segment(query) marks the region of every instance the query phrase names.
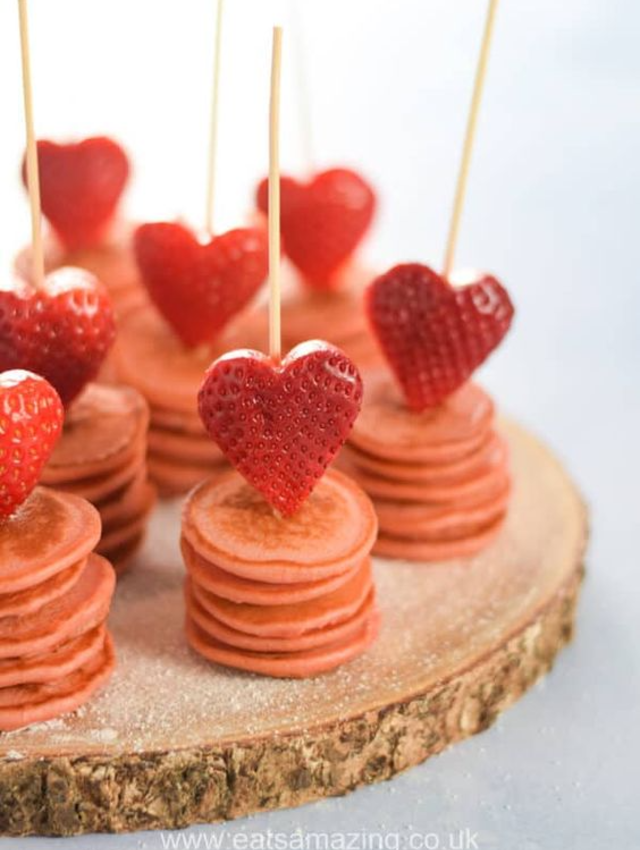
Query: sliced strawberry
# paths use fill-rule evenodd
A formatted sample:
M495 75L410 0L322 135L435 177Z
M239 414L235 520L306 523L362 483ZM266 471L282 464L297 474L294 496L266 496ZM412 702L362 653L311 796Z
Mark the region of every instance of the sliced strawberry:
M121 146L107 137L93 137L75 143L61 144L46 140L38 141L38 157L42 211L63 244L69 248L83 248L98 244L112 221L120 198L128 180L130 169L128 158ZM26 187L26 167L23 161L22 178Z
M384 353L404 391L409 406L417 411L435 406L465 382L473 372L499 344L511 325L514 309L507 292L495 278L486 275L465 286L455 287L428 267L417 264L404 264L395 267L372 282L366 292L366 307L371 324Z
M95 377L115 337L115 324L110 298L105 288L92 274L80 268L64 267L46 276L42 290L37 290L29 281L15 279L10 286L0 290L0 370L27 369L43 376L53 384L65 405L69 404L89 381Z
M230 352L214 362L207 372L198 396L199 412L206 429L238 471L284 516L293 514L308 496L345 441L360 410L362 399L362 381L354 364L338 349L324 342L314 341L298 345L277 367L266 355L246 350Z
M292 262L300 271L309 286L321 289L331 289L339 286L340 276L335 274L351 256L364 236L373 219L376 203L375 195L371 187L355 172L345 169L333 169L319 173L308 183L300 183L289 177L281 177L281 226L283 247ZM258 208L267 215L268 209L268 183L265 179L258 187L256 199Z
M61 433L64 415L61 401L55 389L45 380L37 375L21 370L13 370L0 373L0 517L7 518L23 503L35 487Z
M266 233L258 229L236 229L213 238L205 243L199 242L190 230L178 223L150 223L137 228L134 239L135 254L143 280L155 305L187 346L195 346L212 341L232 317L246 306L266 279L268 271L268 245Z

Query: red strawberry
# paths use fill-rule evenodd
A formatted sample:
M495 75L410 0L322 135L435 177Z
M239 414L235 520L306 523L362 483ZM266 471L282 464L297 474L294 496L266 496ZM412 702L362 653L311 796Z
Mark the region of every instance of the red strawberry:
M155 223L139 226L134 238L135 253L142 277L152 299L159 310L187 347L212 341L231 318L247 305L268 275L268 244L266 234L259 229L235 229L214 238L204 244L198 241L189 229L177 223Z
M126 152L114 141L105 137L94 137L76 143L60 144L45 140L38 141L38 154L42 211L61 241L69 248L88 247L100 242L115 213L117 205L128 179L130 169ZM26 170L23 162L22 175L26 186Z
M318 174L308 183L304 184L287 177L281 178L281 230L284 250L311 287L330 290L339 284L340 277L335 274L353 253L372 222L376 201L373 190L357 173L346 169L332 169ZM263 213L268 213L268 184L266 180L259 185L257 192L257 206Z
M0 370L27 369L42 375L53 384L65 404L69 404L87 383L95 377L115 337L115 324L110 299L104 286L91 274L83 269L67 267L51 272L45 279L42 290L38 290L28 281L15 279L10 287L0 290Z
M64 413L60 398L53 387L43 378L22 369L0 373L0 517L6 518L12 515L17 507L24 502L35 487L61 433Z
M360 410L362 399L362 381L354 364L338 349L324 342L313 341L300 344L276 367L266 355L246 350L230 352L214 362L207 372L198 396L199 412L206 429L239 472L284 516L292 515L308 496L345 441Z
M492 276L484 276L470 284L457 289L430 268L415 263L396 266L370 284L365 295L367 312L377 338L403 390L410 408L419 411L435 406L465 382L500 342L510 327L514 309L506 290Z

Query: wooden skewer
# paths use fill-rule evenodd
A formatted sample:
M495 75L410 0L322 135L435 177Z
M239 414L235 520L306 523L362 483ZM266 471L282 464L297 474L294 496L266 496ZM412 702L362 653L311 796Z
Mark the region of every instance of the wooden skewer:
M269 343L270 355L274 363L279 363L281 358L281 302L280 279L280 183L279 150L280 96L282 28L276 25L273 30L270 100L269 121L269 185L268 200L269 271L270 283L269 325Z
M211 103L207 174L207 188L205 218L205 227L208 234L213 236L214 216L214 206L216 182L216 167L218 140L218 120L220 65L224 0L217 0L217 7L214 42L214 58Z
M34 129L32 91L28 25L27 0L18 0L23 86L23 92L26 138L26 162L27 182L30 205L32 237L32 269L33 285L38 289L43 286L45 274L41 227L41 210L37 146Z
M485 81L498 0L489 0L489 3L480 53L477 66L471 103L466 128L461 160L458 175L448 237L446 247L444 265L444 277L449 278L453 268L460 224L465 197L469 171L483 89Z
M289 15L291 22L291 41L294 52L297 109L299 132L304 164L308 173L312 172L314 162L312 120L310 104L308 69L305 46L304 29L300 8L300 0L289 0Z

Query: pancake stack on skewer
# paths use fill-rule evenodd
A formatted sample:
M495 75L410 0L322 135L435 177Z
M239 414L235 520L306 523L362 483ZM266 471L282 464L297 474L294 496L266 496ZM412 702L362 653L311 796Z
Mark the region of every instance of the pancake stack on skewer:
M110 300L105 287L86 270L63 267L44 277L37 288L32 281L15 279L11 288L0 292L0 307L7 317L3 345L0 349L0 369L28 369L44 376L55 386L67 410L62 436L42 476L43 483L87 499L97 507L102 516L104 536L98 547L99 552L110 558L119 572L125 568L141 544L155 495L147 480L146 451L148 408L142 396L129 387L93 384L115 335L115 322Z
M372 504L360 488L339 472L325 472L350 432L362 402L362 383L357 368L343 352L322 341L305 342L280 359L280 270L278 142L281 29L274 30L271 88L269 257L270 277L270 356L248 350L232 351L217 359L207 371L198 396L198 409L207 431L237 470L202 483L189 495L183 511L181 547L189 575L185 585L187 639L196 652L219 664L277 677L307 677L329 670L361 654L376 639L379 623L369 557L378 527Z
M292 517L278 517L267 502L238 473L230 471L218 480L203 483L190 495L184 513L181 545L189 577L186 585L187 637L193 648L208 659L224 665L278 677L305 677L324 672L361 654L377 634L378 620L369 553L378 529L374 511L361 490L339 472L328 473L305 504Z
M0 454L5 459L0 474L0 731L8 731L58 716L84 704L107 679L115 666L114 652L106 621L115 585L115 574L109 562L93 553L101 534L100 516L93 506L79 497L34 485L62 430L63 408L57 393L44 379L27 372L16 370L0 374Z
M365 291L365 308L374 334L395 378L395 385L388 375L368 378L363 414L352 436L347 457L354 474L377 504L381 531L376 547L378 554L420 561L442 560L472 555L486 547L499 533L508 508L510 489L506 443L497 428L493 403L483 391L468 382L475 371L501 342L512 322L514 309L506 289L491 275L475 272L454 274L453 266L498 0L489 0L455 193L442 275L418 263L399 264L374 280Z
M211 360L231 347L246 346L250 341L243 331L243 314L267 277L267 241L263 229L250 227L218 232L215 226L214 208L217 161L218 107L223 6L220 2L216 16L213 84L211 91L211 118L208 148L204 226L200 232L177 222L156 222L141 225L134 234L134 251L139 271L154 309L133 311L122 324L114 355L114 370L119 379L137 388L148 401L150 408L149 461L150 474L161 495L168 497L183 494L213 472L222 470L226 465L222 455L206 436L198 415L196 399L203 372Z
M224 326L262 284L266 275L266 242L261 234L255 236L249 231L233 231L215 239L208 245L200 245L190 233L184 235L193 241L193 264L184 276L176 276L167 286L174 286L177 298L186 299L198 331L178 331L180 310L167 306L164 319L153 306L132 311L121 323L112 359L117 380L135 388L147 401L150 411L148 443L148 465L150 476L162 497L170 497L185 493L214 471L225 469L226 463L221 453L206 436L197 412L196 399L203 372L213 357L238 338L241 330L225 330ZM237 250L251 267L248 273L248 291L238 287L243 271L232 260L223 271L218 260L222 252L224 265L225 237L237 233ZM202 294L200 300L192 284L194 267L201 269ZM233 304L227 316L216 310L216 305L228 295ZM154 237L153 231L141 229L137 239L137 245ZM150 286L155 274L144 264L143 276ZM163 224L144 226L159 229ZM164 227L182 227L168 224Z
M510 327L514 310L506 290L493 278L486 276L461 288L455 288L426 266L407 264L392 269L372 283L366 292L367 308L373 328L395 376L382 372L368 375L362 413L342 457L343 468L349 471L374 500L380 523L380 533L374 551L383 556L420 561L434 561L472 555L484 549L500 531L509 503L510 485L506 444L497 428L494 404L484 391L468 381L474 370L497 346Z
M149 416L147 403L138 392L128 387L114 387L91 383L68 410L62 438L55 448L43 474L43 483L83 497L97 506L102 522L102 535L97 547L97 552L109 559L118 573L124 571L142 544L150 514L155 503L155 489L148 481L146 458L147 434Z
M374 275L358 257L357 250L370 229L375 216L377 201L374 191L364 178L351 169L333 168L315 174L304 182L282 176L281 230L287 287L282 300L282 337L284 350L290 350L307 339L324 338L341 349L362 369L380 363L380 353L371 336L362 302L362 292ZM245 330L251 346L263 351L267 343L265 311L257 311L245 321ZM264 227L268 211L267 180L259 185L256 195L257 219Z
M40 179L42 211L51 228L44 244L45 270L52 271L63 266L73 266L85 269L99 278L108 289L117 317L124 315L131 309L146 302L146 293L141 283L132 248L132 226L123 220L119 212L121 198L130 177L130 162L124 149L114 140L103 135L66 143L38 140L38 163ZM16 271L23 277L28 277L32 267L32 254L30 246L19 253L16 262ZM26 167L23 165L23 182L27 185Z

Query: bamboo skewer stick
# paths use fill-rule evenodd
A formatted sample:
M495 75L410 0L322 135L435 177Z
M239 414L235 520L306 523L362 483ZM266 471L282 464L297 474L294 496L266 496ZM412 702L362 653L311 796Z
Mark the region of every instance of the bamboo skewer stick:
M27 0L18 0L23 87L24 112L26 136L26 169L31 219L32 241L32 269L33 285L38 289L42 288L45 276L44 257L42 238L40 189L37 145L34 128L28 19Z
M217 6L214 41L214 58L211 100L209 139L207 169L207 187L205 217L205 229L209 236L213 236L214 220L214 209L216 182L216 174L218 138L219 86L220 78L221 52L224 4L224 0L217 0Z
M279 363L281 358L281 298L280 275L280 178L279 155L280 93L281 68L282 28L277 26L273 30L269 123L269 197L268 220L270 296L269 311L269 352L274 363Z
M451 217L449 231L446 246L444 264L444 277L449 278L453 269L461 219L465 200L470 165L475 139L478 118L486 75L497 8L499 0L489 0L481 48L476 71L473 92L468 116Z

